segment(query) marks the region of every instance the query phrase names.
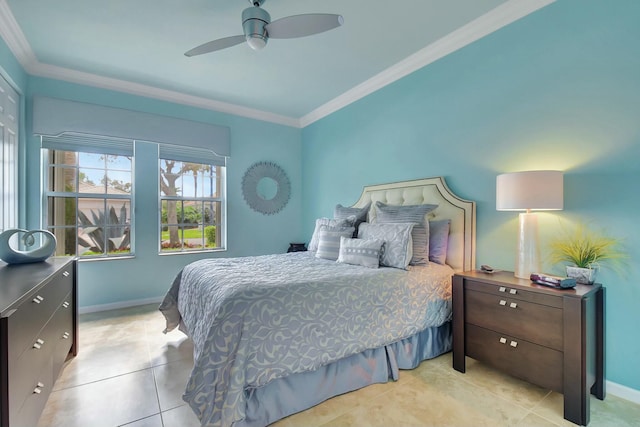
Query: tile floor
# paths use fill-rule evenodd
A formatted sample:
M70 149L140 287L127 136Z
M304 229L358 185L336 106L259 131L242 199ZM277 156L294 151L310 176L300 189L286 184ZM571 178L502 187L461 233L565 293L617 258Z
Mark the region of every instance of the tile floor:
M199 425L195 416L182 400L181 395L192 364L192 344L181 332L174 331L167 335L160 333L164 326L162 315L157 310L157 304L83 315L80 319L80 344L78 356L67 364L56 384L39 423L38 427L116 427L187 427ZM331 399L306 411L293 415L274 424L278 427L368 426L573 426L562 417L562 395L539 388L501 374L468 358L466 375L451 369L451 353L424 362L413 371L401 371L400 381L374 385ZM591 426L640 426L640 406L609 394L604 402L591 398Z

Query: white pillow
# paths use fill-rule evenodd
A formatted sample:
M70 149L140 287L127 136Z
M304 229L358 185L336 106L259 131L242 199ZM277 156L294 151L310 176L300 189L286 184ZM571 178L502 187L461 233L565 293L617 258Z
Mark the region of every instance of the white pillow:
M383 252L381 258L380 265L404 269L406 269L412 257L413 247L411 232L415 225L414 223L390 223L378 224L362 223L359 228L358 237L362 239L376 239L384 241Z
M362 266L372 268L379 268L380 258L384 241L376 239L367 240L363 239L356 239L341 237L340 244L339 254L337 262Z
M315 256L318 258L322 258L335 261L338 259L340 247L340 241L341 237L351 237L355 231L355 227L334 227L322 226L318 234L318 247Z
M318 245L318 234L322 226L337 227L349 227L353 226L356 220L356 215L352 215L345 218L340 219L320 218L316 219L315 228L311 239L308 246L308 251L317 251Z

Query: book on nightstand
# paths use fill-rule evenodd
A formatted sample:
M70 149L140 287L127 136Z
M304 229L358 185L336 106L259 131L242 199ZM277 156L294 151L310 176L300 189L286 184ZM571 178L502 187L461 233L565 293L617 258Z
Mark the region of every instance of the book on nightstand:
M571 288L575 287L577 283L575 278L560 276L553 275L542 273L531 273L530 280L538 284L539 284L556 288Z

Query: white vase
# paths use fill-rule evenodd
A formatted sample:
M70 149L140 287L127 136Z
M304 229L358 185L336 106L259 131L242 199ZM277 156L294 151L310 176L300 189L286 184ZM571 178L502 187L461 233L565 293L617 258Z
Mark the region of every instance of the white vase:
M593 268L584 268L573 266L566 266L566 274L568 277L575 278L578 284L586 284L590 285L594 283L597 270Z

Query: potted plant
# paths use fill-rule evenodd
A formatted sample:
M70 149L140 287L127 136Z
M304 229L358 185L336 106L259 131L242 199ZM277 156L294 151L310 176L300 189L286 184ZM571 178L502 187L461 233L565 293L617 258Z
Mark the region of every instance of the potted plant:
M576 278L577 283L593 285L598 268L602 266L618 267L626 255L621 247L621 240L607 236L602 232L589 229L580 222L573 230L568 231L550 243L550 258L553 263L569 263L566 267L566 276Z

